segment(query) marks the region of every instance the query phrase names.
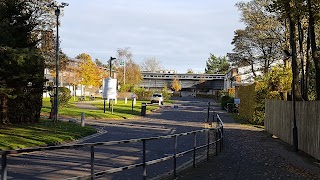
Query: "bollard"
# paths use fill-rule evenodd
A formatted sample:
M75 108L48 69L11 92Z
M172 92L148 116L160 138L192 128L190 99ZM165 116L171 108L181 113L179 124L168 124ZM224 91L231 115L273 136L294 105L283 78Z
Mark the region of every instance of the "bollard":
M133 104L136 105L136 98L133 99Z
M85 113L83 111L81 114L81 126L84 127L85 125Z
M127 104L127 97L125 97L125 104Z
M141 108L141 116L146 116L146 103L142 103Z

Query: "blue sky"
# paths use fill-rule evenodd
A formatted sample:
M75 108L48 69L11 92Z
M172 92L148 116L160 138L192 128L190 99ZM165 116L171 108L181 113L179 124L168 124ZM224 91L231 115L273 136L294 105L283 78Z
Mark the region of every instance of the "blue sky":
M234 5L240 0L126 0L64 0L70 5L64 9L64 14L61 18L60 36L61 40L61 49L70 57L74 57L81 53L86 53L92 56L93 59L97 58L105 63L111 56L115 57L117 48L123 48L130 47L135 62L139 64L146 58L151 57L155 57L166 70L175 70L179 73L184 73L190 68L195 72L203 73L210 52L220 57L233 50L231 43L235 30L244 27L243 23L239 22L240 17L240 13Z

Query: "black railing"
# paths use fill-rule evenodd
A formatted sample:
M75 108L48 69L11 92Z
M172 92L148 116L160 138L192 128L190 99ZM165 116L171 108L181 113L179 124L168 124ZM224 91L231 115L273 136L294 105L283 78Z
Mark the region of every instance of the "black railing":
M182 156L188 153L193 153L193 168L196 164L196 151L203 148L207 148L206 151L207 161L210 155L210 146L214 144L216 149L215 150L215 154L218 155L218 152L222 150L223 144L223 123L219 115L217 113L217 123L215 128L210 128L193 131L177 134L170 135L136 139L116 141L89 143L77 144L73 145L51 146L47 147L31 148L15 150L0 151L1 159L1 180L7 180L7 159L9 155L12 155L24 153L28 153L40 151L47 151L63 149L79 148L86 147L90 147L90 151L91 155L90 160L90 173L89 175L74 177L68 179L94 179L95 177L99 177L106 174L109 174L139 167L143 166L143 171L142 173L143 179L147 179L147 166L168 160L173 158L173 173L176 178L177 174L177 158ZM109 169L104 171L96 172L94 168L95 156L95 146L107 146L121 144L132 143L134 142L142 142L142 163L133 164L126 166ZM149 141L163 139L168 139L170 138L174 138L174 145L173 154L160 158L148 161L146 159L146 149L147 151L146 142ZM193 135L193 148L182 152L178 152L177 149L178 137L181 136L192 135ZM207 132L207 139L206 144L197 147L197 133L204 133ZM214 137L210 136L210 132L216 132Z

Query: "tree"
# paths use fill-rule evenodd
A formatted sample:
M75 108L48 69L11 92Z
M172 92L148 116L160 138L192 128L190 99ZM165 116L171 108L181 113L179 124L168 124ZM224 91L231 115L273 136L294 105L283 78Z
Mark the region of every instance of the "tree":
M240 2L236 4L239 10L242 12L241 17L241 21L245 23L246 27L243 29L236 30L232 43L234 46L233 53L228 54L229 60L233 65L242 66L246 66L250 65L252 73L256 76L256 71L259 71L263 73L267 73L270 69L272 64L282 58L283 47L285 46L285 27L281 21L280 21L277 13L269 11L269 6L272 2L272 0L253 0L249 2Z
M40 24L47 20L37 17L42 17L43 13L37 9L41 8L38 6L39 2L28 0L23 1L17 0L3 0L0 4L0 57L1 61L0 66L0 124L31 122L38 122L40 118L40 114L42 103L43 84L44 82L44 59L38 48L39 37L37 33L41 28Z
M181 86L179 82L176 78L174 78L171 86L171 89L176 92L181 90Z
M100 60L96 58L94 62L95 62L96 65L100 67L104 67L104 65Z
M194 71L190 68L188 69L187 70L187 74L194 74Z
M219 73L224 74L228 71L230 65L229 64L226 57L217 57L213 54L210 53L210 57L208 59L206 63L205 73L208 74L215 74Z
M120 84L121 90L124 91L128 91L132 89L135 87L141 82L142 78L142 77L139 65L136 64L132 58L132 53L130 52L130 48L120 48L117 50L118 56L117 54L118 60L125 62L123 63L125 64L117 69L118 73L117 76L118 84Z
M142 62L140 67L142 71L154 72L158 71L162 69L161 63L158 61L157 60L155 57L151 57L147 58Z
M80 84L85 85L86 87L90 86L99 87L101 83L101 79L99 76L99 69L96 65L92 60L90 55L83 53L81 54L79 54L76 58L81 60L79 64L78 71L81 77Z

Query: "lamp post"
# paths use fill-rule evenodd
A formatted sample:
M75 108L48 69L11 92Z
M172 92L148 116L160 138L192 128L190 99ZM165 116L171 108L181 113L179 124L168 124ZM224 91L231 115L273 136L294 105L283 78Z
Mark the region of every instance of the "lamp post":
M110 77L111 79L112 71L112 61L116 59L117 58L110 57L109 65L110 71Z
M56 21L56 50L55 54L56 72L55 85L56 85L54 97L54 121L57 122L58 118L58 96L59 78L59 23L60 9L65 7L66 6L70 5L67 3L62 2L61 4L58 4L54 2L50 4L47 6L55 9Z
M298 133L296 117L296 102L295 85L296 75L294 72L292 78L292 97L293 115L293 127L292 131L293 145L296 152L298 152ZM288 57L286 58L291 58L293 57L292 53L291 53L286 50L284 50L284 54ZM292 68L294 71L296 67L296 63L291 62L292 66Z

